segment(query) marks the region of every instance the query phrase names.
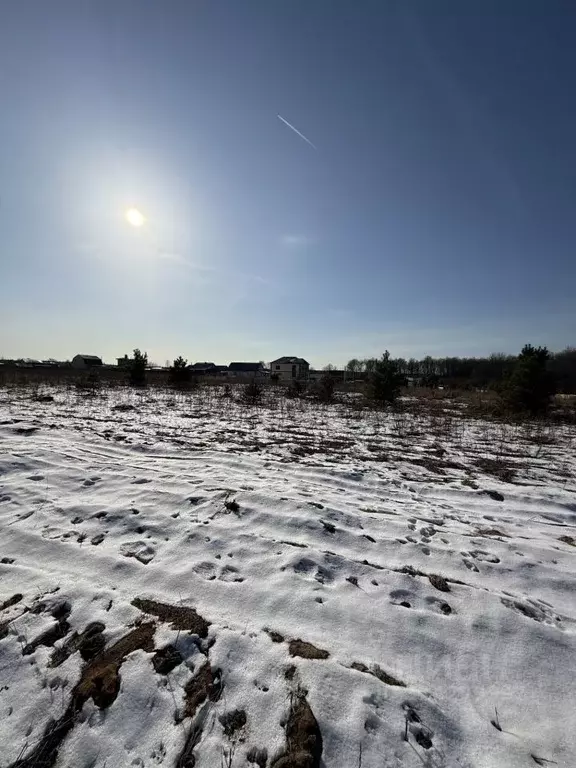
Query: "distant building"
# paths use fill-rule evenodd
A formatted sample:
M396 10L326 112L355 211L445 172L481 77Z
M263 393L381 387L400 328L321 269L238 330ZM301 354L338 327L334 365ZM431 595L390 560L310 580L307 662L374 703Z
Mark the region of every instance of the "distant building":
M130 359L126 353L123 357L117 358L117 366L126 368L129 367L132 362L133 362L131 358Z
M188 366L188 367L192 372L204 374L215 369L216 365L212 362L197 362Z
M354 377L348 370L332 368L328 370L318 370L310 372L310 380L317 381L324 378L328 378L337 381L354 380Z
M82 355L80 354L75 356L72 360L72 367L78 369L88 369L97 367L101 367L103 364L102 360L100 357L92 355Z
M262 377L266 376L268 372L261 362L232 362L228 367L228 376L233 377Z
M204 376L202 375L215 376L225 375L228 370L228 366L224 365L217 365L212 362L198 362L188 366L189 370L195 375Z
M291 356L285 356L270 362L270 374L280 381L305 380L309 378L310 367L308 362L302 358Z

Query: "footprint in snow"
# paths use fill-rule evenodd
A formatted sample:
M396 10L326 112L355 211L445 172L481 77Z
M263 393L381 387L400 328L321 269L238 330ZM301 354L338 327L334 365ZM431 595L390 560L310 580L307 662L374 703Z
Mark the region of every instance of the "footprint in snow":
M425 598L425 600L429 607L433 610L443 614L444 615L449 615L454 612L450 605L445 601L440 599L433 596L429 596Z
M508 608L526 617L535 621L548 624L562 629L562 618L554 613L546 603L529 599L523 601L516 599L501 598L502 604Z
M211 581L218 579L225 582L241 582L245 580L239 574L239 570L233 566L227 565L222 568L219 574L215 565L207 560L193 565L193 571L206 580Z
M312 574L315 580L322 584L333 582L335 577L333 571L323 566L308 558L302 558L294 564L293 568L295 572L307 576Z
M216 577L216 568L211 562L205 561L195 564L193 567L194 572L203 578L207 580L214 580Z
M222 581L229 582L242 582L245 580L239 574L238 569L232 566L226 565L222 570L218 578Z
M397 605L404 607L409 608L411 607L411 603L409 600L415 597L414 593L408 590L402 589L397 589L390 592L390 596L392 604Z
M462 553L463 555L471 557L482 562L494 563L499 563L500 559L492 553L487 552L483 550L473 550L471 551Z
M390 595L391 603L406 608L412 608L417 599L417 595L409 590L401 589L391 591ZM422 608L446 615L449 615L454 612L450 605L444 600L433 596L429 596L424 598L425 605L420 607Z
M153 559L156 553L155 549L150 545L142 541L137 541L133 542L129 542L121 545L120 550L121 554L127 557L134 557L142 563L146 565Z

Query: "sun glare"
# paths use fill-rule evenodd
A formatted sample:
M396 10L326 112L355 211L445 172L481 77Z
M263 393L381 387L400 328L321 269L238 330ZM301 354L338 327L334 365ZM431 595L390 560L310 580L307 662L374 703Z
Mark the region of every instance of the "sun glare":
M126 219L129 224L134 227L140 227L144 224L146 220L144 216L137 208L131 208L126 211L125 216Z

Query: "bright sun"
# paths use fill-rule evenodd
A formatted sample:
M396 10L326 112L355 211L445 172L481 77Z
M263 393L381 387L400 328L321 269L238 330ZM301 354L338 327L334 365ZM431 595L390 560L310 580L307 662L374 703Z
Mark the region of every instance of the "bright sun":
M127 221L131 226L136 227L141 227L145 223L146 219L142 213L138 209L134 208L129 208L125 213L125 217Z

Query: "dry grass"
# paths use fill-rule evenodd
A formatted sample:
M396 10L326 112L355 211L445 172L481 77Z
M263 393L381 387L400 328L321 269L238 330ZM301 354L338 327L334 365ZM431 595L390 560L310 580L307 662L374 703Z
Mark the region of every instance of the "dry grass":
M374 665L371 669L361 662L353 662L351 668L360 672L371 675L387 685L399 687L406 687L406 684L383 670L378 665Z
M320 729L317 721L302 691L298 691L293 697L286 727L286 747L282 755L272 761L271 768L320 768L323 744Z
M177 630L187 630L203 638L207 637L208 629L211 624L198 614L193 607L179 606L173 606L155 601L139 598L135 598L132 602L133 605L145 613L156 616L162 621L167 622L171 622L171 628Z

